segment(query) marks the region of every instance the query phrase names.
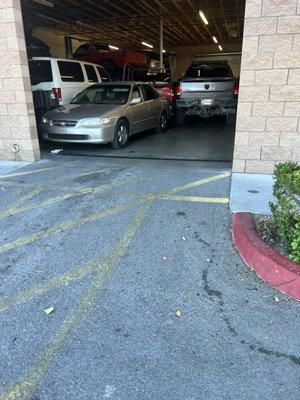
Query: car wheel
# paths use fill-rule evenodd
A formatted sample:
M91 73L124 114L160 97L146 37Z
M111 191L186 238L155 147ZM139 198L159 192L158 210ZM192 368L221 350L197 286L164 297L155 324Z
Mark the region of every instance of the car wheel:
M168 121L167 116L165 111L163 111L160 116L158 126L157 125L156 132L158 133L165 132L167 128L167 125Z
M178 125L184 125L185 121L185 111L182 109L177 109L176 112L176 121Z
M114 139L110 144L111 148L114 149L121 149L127 147L129 140L129 128L127 123L125 120L121 120L117 122L115 129Z

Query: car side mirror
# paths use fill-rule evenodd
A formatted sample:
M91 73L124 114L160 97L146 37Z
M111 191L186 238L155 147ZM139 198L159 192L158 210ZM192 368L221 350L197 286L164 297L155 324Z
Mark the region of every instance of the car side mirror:
M131 105L133 105L141 103L142 99L141 97L135 97L131 99L130 104Z

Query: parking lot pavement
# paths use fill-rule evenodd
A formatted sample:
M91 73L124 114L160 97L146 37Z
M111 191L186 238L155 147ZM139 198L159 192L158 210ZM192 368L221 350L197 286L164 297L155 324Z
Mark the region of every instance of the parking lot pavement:
M0 230L1 234L0 253L0 399L62 400L105 399L127 400L270 399L299 399L299 343L296 329L299 325L299 305L261 282L243 263L232 246L230 231L231 217L228 204L231 171L223 164L187 163L55 156L51 159L28 166L0 179Z

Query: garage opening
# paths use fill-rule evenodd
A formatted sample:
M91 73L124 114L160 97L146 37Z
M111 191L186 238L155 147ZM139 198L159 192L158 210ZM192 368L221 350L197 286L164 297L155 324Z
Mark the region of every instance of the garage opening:
M21 0L32 89L41 150L45 153L56 152L63 154L178 160L220 161L231 162L233 157L236 109L237 104L242 44L245 0L110 0L81 2L77 0Z

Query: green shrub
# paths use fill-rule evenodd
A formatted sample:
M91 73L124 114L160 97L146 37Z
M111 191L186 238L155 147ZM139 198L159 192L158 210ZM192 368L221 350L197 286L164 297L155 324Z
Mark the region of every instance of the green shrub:
M276 204L270 202L270 207L272 212L278 234L286 245L288 249L290 258L295 261L300 263L300 215L299 210L295 201L295 196L300 194L300 165L292 162L285 162L287 163L278 164L275 170L275 183L273 189L273 193L277 200Z

